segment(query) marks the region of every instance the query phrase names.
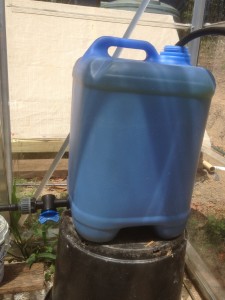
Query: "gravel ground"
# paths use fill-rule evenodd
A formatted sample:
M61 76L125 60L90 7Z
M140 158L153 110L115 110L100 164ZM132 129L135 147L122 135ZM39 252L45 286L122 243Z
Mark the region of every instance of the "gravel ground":
M45 288L39 291L31 292L19 293L12 295L4 295L0 296L0 300L44 300L47 293L51 287L52 286L52 282L48 282L45 284Z

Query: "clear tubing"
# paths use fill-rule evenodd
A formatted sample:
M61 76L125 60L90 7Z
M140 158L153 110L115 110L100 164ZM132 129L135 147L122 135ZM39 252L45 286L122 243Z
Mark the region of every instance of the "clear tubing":
M217 170L225 171L225 167L221 166L215 166L213 167Z

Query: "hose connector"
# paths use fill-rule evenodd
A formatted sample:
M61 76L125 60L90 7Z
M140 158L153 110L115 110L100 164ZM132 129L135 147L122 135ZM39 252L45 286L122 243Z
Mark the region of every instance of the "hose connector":
M18 204L19 209L22 215L23 214L28 214L36 212L35 198L22 198Z
M49 221L58 222L60 218L59 215L59 214L56 209L56 200L57 202L55 195L51 194L47 194L43 196L42 196L41 200L43 204L43 207L41 213L39 217L39 221L42 225L43 224Z

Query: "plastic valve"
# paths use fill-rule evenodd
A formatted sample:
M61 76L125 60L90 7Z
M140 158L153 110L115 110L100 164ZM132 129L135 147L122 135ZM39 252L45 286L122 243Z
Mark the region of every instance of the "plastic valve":
M60 217L58 212L55 210L48 210L41 212L41 214L39 216L39 222L42 224L46 223L46 222L50 221L57 222L55 223L59 222Z

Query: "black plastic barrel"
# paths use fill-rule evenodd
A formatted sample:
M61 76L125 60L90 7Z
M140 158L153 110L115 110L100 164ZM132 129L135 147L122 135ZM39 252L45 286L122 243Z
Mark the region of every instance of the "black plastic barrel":
M159 2L165 3L175 8L180 12L182 12L187 4L189 2L186 0L162 0Z
M172 15L175 21L178 22L180 21L180 14L178 10L174 7L170 5L164 3L160 1L151 1L148 5L145 10L146 13L150 13L161 14ZM102 0L100 6L104 8L116 9L119 10L136 11L140 5L140 1L134 0L117 0L113 1L107 2L103 1Z
M100 6L100 0L71 0L69 4L72 4L84 6L89 6L96 7Z
M46 297L47 300L112 300L180 300L184 270L184 261L186 245L186 239L184 234L175 239L168 241L157 240L153 235L149 227L122 229L115 240L106 244L97 244L88 242L81 239L76 232L69 211L64 214L61 222L54 284L52 289Z

